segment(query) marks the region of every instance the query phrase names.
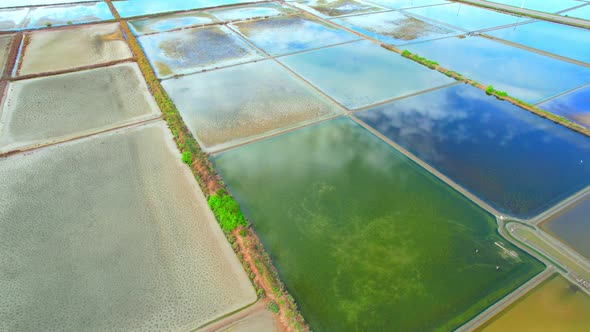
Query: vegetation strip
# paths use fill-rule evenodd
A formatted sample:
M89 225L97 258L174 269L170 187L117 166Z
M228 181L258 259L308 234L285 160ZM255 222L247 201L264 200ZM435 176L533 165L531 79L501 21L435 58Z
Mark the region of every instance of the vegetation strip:
M124 20L123 21L110 0L105 0L123 30L128 43L140 68L149 89L161 110L163 118L167 123L173 135L178 148L182 154L182 161L188 165L206 197L226 237L242 263L244 269L252 281L258 297L264 300L268 309L279 315L280 321L286 330L295 331L308 331L309 328L300 313L294 299L288 292L262 243L244 216L238 204L228 191L215 170L206 153L204 153L184 122L179 112L155 75L139 43Z
M511 96L507 92L495 90L492 85L486 86L471 79L467 78L456 72L443 67L436 62L422 57L407 50L402 51L390 45L385 44L381 44L382 47L386 49L400 54L405 57L423 65L431 69L436 70L454 79L471 85L485 91L488 95L492 95L501 100L507 101L515 105L541 117L550 120L554 122L586 136L590 137L590 130L571 121L565 118L541 109L536 106Z

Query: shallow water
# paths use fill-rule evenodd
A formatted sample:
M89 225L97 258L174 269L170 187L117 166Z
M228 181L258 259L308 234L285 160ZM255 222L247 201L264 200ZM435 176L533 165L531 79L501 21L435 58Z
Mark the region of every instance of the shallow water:
M530 331L559 332L566 331L571 332L586 332L590 323L590 297L579 290L574 292L570 289L571 283L560 275L556 274L547 281L538 286L504 310L481 328L475 331L480 332Z
M267 19L237 23L232 26L259 48L273 56L285 54L320 47L326 46L359 39L360 37L343 30L332 25L327 24L306 16L286 16Z
M220 6L263 1L261 0L193 0L189 1L185 0L168 0L164 1L158 0L128 0L126 1L113 1L113 4L119 13L121 17L130 17L177 11L191 10L193 9L210 8Z
M340 112L336 106L316 92L308 85L271 60L260 62L248 64L187 76L177 79L165 80L163 84L180 112L189 129L199 140L202 146L209 151L236 144L284 128Z
M31 9L27 17L27 28L43 28L49 25L54 26L59 26L83 23L95 22L114 19L107 4L103 2L91 3L53 6L39 7Z
M29 6L46 5L61 4L68 3L87 2L93 0L3 0L0 3L0 8L11 7L22 7Z
M574 7L582 5L584 3L579 1L571 0L562 0L556 1L538 0L493 0L492 2L496 3L505 4L511 6L549 13L553 13Z
M578 252L590 260L590 244L588 240L590 236L590 199L586 199L573 207L561 213L546 224L543 225L543 227L571 246Z
M30 11L27 7L27 9L10 9L0 10L0 31L9 31L18 30L24 28L25 23L25 19Z
M410 51L437 62L444 67L457 72L486 86L491 85L497 90L505 91L510 95L530 103L535 103L582 85L590 81L590 68L583 67L491 40L481 37L469 37L467 38L450 38L409 45L405 47Z
M133 34L137 36L149 33L163 32L186 27L196 26L218 22L220 21L212 15L206 12L191 12L189 13L181 13L144 19L140 19L128 21L129 26L132 30Z
M533 23L521 25L488 32L486 34L530 47L590 64L590 54L588 45L590 45L590 30L584 29L554 23L538 21Z
M0 152L32 144L52 142L57 139L99 131L111 127L155 116L160 112L149 92L142 76L136 64L127 63L120 65L34 79L17 81L10 83L0 125Z
M369 2L374 3L383 7L391 9L401 9L433 5L443 4L447 4L450 2L443 0L369 0Z
M508 103L486 95L483 91L468 85L461 84L386 104L357 114L359 118L380 132L502 212L522 218L531 218L590 184L590 139L561 126Z
M576 90L548 101L537 106L555 114L563 116L583 126L590 128L590 86L586 86L586 87Z
M542 266L508 244L520 256L517 260L501 252L494 242L503 240L497 235L495 221L491 216L408 160L395 150L349 119L343 118L319 124L224 152L214 157L214 164L243 207L273 259L282 277L314 331L403 331L452 330L538 272Z
M349 109L355 109L396 97L447 84L453 81L449 78L437 72L427 68L370 42L363 41L277 58L281 62Z
M222 21L228 22L235 21L266 17L270 17L286 15L296 13L294 9L274 3L265 3L261 4L257 4L212 10L208 11Z
M296 6L317 15L324 17L335 17L339 16L373 12L385 9L381 7L361 0L298 0L291 3Z
M22 63L18 75L26 75L57 71L133 58L129 48L118 23L78 27L66 29L37 31L30 33L30 40L22 56Z
M254 302L257 297L244 271L220 229L192 175L184 164L165 123L161 121L155 124L72 142L0 159L0 232L0 331L114 331L149 330L188 331Z
M477 7L463 4L454 3L445 5L426 7L405 10L409 13L419 15L429 19L448 24L467 31L473 31L496 27L527 21L527 19Z
M462 32L446 27L432 24L428 22L400 12L395 11L391 12L379 13L347 17L334 20L334 22L345 26L355 31L385 43L396 45L438 38L459 34Z
M236 34L224 26L211 26L209 27L189 29L143 36L138 39L159 79L184 74L242 63L265 57L249 45Z
M586 6L563 13L560 15L566 16L580 18L587 20L590 20L590 5L586 5Z

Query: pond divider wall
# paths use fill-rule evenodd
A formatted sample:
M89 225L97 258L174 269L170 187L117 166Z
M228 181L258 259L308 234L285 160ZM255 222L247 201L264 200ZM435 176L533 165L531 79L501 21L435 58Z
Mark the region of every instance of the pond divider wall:
M121 18L110 0L106 1L116 21L120 23L128 43L145 79L149 89L162 112L162 116L172 133L178 148L182 154L186 155L186 162L207 198L218 193L228 194L227 189L210 161L208 156L200 147L196 140L187 127L180 114L153 71L138 41L129 28L125 20ZM251 227L240 226L231 232L223 231L241 262L244 269L254 285L257 295L270 307L274 307L273 303L279 306L279 320L287 330L298 331L308 331L309 328L300 313L294 299L288 292L262 243Z

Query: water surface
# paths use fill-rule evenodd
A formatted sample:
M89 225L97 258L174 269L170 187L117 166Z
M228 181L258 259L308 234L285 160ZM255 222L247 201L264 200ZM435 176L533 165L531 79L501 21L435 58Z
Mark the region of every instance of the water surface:
M584 87L538 105L538 107L569 119L585 127L590 128L590 86Z
M456 3L451 4L426 7L405 10L409 13L419 15L429 19L448 24L467 31L473 31L512 24L524 21L526 20L519 17L490 10L479 7Z
M400 9L417 7L433 5L444 4L448 4L449 2L445 0L369 0L368 2L377 4L383 7L391 9Z
M335 19L334 22L345 26L355 31L385 43L396 45L445 37L461 33L459 31L440 25L436 25L401 12L394 11L381 13L344 17L340 19Z
M508 103L486 95L483 91L468 85L461 84L441 89L387 104L356 114L359 118L424 161L431 165L502 212L522 218L532 217L590 184L590 138L584 136Z
M66 5L61 5L40 7L32 8L27 16L27 24L26 28L44 28L48 26L59 26L75 24L96 22L115 19L114 18L107 4L103 2L89 3Z
M585 199L585 200L577 204L573 207L561 213L547 223L543 225L543 227L571 246L578 252L590 260L590 243L588 239L590 236L590 199Z
M155 17L151 18L139 19L128 21L128 23L134 35L141 35L149 33L163 32L171 30L214 23L219 21L216 17L206 12L190 12L188 13L181 13L164 16Z
M361 41L278 58L281 62L285 64L314 85L349 109L355 109L396 97L447 84L453 80L441 74L367 41Z
M177 11L183 11L195 9L208 8L216 7L220 6L263 1L261 0L193 0L189 1L185 0L168 0L164 1L158 0L127 0L125 1L113 1L113 4L119 13L121 17L129 17L138 16Z
M556 1L540 0L494 0L489 2L491 2L503 4L511 6L549 13L554 13L574 7L579 6L584 3L583 2L572 0L560 0Z
M27 7L23 9L4 9L0 10L0 31L9 31L18 30L24 28L25 24L25 19L30 11Z
M586 5L586 6L563 13L560 15L567 16L581 18L586 20L590 20L590 5Z
M409 45L405 47L410 51L437 62L444 67L457 72L486 86L491 85L498 90L505 91L510 95L530 103L535 103L584 84L590 82L590 68L584 67L501 43L482 37L469 37L467 38L448 38Z
M538 21L530 24L525 24L488 32L486 34L512 42L551 53L583 62L590 63L590 54L588 45L590 45L590 30L554 23Z
M296 12L294 9L274 3L264 3L262 4L257 4L211 10L209 12L221 20L227 22L244 20L258 18L279 16L291 14Z
M541 270L541 265L505 242L497 233L495 219L348 118L341 118L302 129L224 152L214 157L214 163L225 181L245 209L257 232L272 256L281 276L301 307L303 315L315 331L409 331L452 330ZM493 242L502 242L519 257L514 259Z
M385 9L381 7L361 0L295 0L292 4L307 11L325 18L364 13L379 11Z
M535 288L493 318L482 327L475 331L480 332L530 331L556 332L568 331L573 332L586 332L590 323L590 297L575 286L559 274L555 275Z
M284 16L233 24L233 27L258 47L271 55L280 55L320 47L326 46L359 39L359 37L334 26L306 16Z
M234 32L224 26L211 26L207 27L182 30L142 36L139 41L158 77L163 78L184 74L242 63L263 58L263 56Z
M188 127L206 150L214 150L232 145L299 124L340 112L336 105L320 95L311 87L272 60L241 65L164 81L163 84L177 107Z

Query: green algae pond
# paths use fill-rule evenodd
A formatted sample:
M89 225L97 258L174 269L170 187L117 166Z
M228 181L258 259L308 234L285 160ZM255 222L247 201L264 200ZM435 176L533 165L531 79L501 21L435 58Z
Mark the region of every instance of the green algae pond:
M543 265L511 245L498 235L493 217L350 119L339 118L214 155L214 164L244 209L274 260L281 276L296 299L313 331L352 331L383 330L405 331L450 330L458 327L541 271Z

